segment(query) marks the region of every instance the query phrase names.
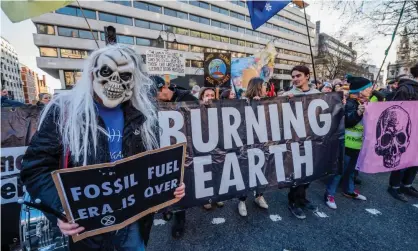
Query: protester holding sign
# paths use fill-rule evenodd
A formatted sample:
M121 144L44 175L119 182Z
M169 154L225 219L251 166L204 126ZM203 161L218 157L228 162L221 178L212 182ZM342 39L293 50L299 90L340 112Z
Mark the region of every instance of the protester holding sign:
M293 84L293 88L287 92L282 95L290 97L291 98L296 95L305 95L319 93L321 92L316 89L309 86L310 71L309 68L305 66L300 65L294 67L291 71L292 82ZM289 210L299 219L305 219L306 216L302 208L306 208L310 210L317 210L317 206L313 205L310 201L306 199L306 191L309 186L309 182L308 184L299 185L294 187L291 187L289 193L288 192Z
M84 166L115 161L124 158L149 150L159 148L157 110L150 94L155 87L150 79L140 70L142 61L135 51L127 47L110 46L94 51L88 59L82 76L73 89L56 97L45 107L40 119L38 130L32 139L23 159L21 179L32 198L39 198L43 204L58 212L63 211L58 195L51 176L51 172L62 168ZM70 243L71 250L96 250L100 248L123 250L143 250L148 240L153 218L151 214L116 232L97 235L76 243ZM76 235L85 229L76 223L68 223L58 220L58 225L64 235ZM184 184L175 189L174 197L181 199L184 195ZM57 221L53 216L46 215L51 222Z
M391 172L388 191L393 197L404 202L408 201L404 194L414 197L418 197L418 190L413 187L412 184L418 171L418 167L410 167L403 171L399 170ZM392 101L418 100L418 64L414 65L416 66L411 67L410 71L414 78L415 79L411 79L405 78L399 80L399 86L396 90L393 97Z
M259 100L267 95L266 88L266 84L265 84L263 79L259 78L253 78L249 81L246 94L247 101L249 102L252 100ZM256 191L256 197L254 201L259 207L264 209L268 209L268 205L264 197L262 192L258 191ZM238 205L238 210L240 215L243 216L247 216L247 211L245 202L247 198L247 196L243 196L239 198L240 201Z
M215 88L209 87L202 87L200 90L199 97L199 101L204 104L209 104L212 100L216 100L216 92ZM212 208L212 204L205 204L203 207L207 210L213 209ZM218 207L223 207L224 205L224 203L222 202L218 202L216 203Z
M348 76L347 80L350 85L350 97L346 100L345 111L345 148L344 167L342 175L337 175L328 183L325 198L325 202L327 206L333 209L337 208L334 197L339 183L343 175L344 177L344 191L343 195L349 198L366 201L368 199L356 191L354 185L355 168L362 144L363 138L363 125L362 120L365 109L364 103L368 101L372 90L372 83L367 78Z
M160 102L174 102L193 101L197 102L198 100L192 95L190 91L186 90L182 90L175 88L166 85L164 79L158 76L150 76L153 82L157 89L157 100ZM183 210L175 212L174 217L174 224L172 228L172 238L180 238L183 236L185 228L186 210ZM164 217L168 220L172 217L168 216L172 213L166 213Z

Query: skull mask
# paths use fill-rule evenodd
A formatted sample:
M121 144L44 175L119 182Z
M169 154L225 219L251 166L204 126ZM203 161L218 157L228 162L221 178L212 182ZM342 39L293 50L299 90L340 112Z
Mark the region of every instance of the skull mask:
M117 49L115 50L111 50L102 54L98 57L93 71L94 75L93 84L93 88L96 95L100 98L103 103L103 105L109 108L113 108L131 98L133 93L133 73L135 69L136 62L122 50Z
M376 128L376 141L375 150L376 154L383 157L383 165L387 168L393 168L398 166L400 162L401 156L407 149L410 143L411 127L411 121L408 113L401 107L397 105L394 105L383 111L379 118Z

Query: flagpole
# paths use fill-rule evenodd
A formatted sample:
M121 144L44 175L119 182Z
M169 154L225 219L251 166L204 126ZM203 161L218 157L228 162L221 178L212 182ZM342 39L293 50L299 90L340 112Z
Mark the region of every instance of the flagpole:
M313 54L311 42L309 30L307 17L306 10L306 6L305 2L301 2L303 3L304 14L306 26L308 39L309 43L311 58L313 70L314 77L315 83L316 85L317 81L315 67L314 60L314 56Z

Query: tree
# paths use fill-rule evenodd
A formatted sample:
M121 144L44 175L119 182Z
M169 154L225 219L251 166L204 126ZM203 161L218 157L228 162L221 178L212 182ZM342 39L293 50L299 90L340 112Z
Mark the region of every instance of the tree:
M402 17L397 30L397 35L404 35L408 37L411 42L411 47L412 55L417 61L418 57L418 1L414 0L390 0L370 1L366 0L358 1L351 1L339 0L331 2L331 8L338 10L342 10L343 15L349 18L346 25L350 25L360 23L369 27L369 29L373 35L380 35L391 36L394 31L399 19L402 9L405 3ZM401 33L406 30L405 34Z

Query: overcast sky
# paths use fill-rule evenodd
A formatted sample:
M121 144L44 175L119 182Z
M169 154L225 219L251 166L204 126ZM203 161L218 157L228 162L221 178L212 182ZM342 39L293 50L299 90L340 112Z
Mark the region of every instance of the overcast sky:
M39 51L33 42L33 33L36 33L36 28L30 19L19 23L11 23L2 10L1 12L1 36L8 40L16 49L20 62L26 65L40 74L45 74L47 77L47 83L51 90L61 88L60 81L51 77L36 66L36 57L39 57ZM330 2L319 0L314 1L310 0L306 0L310 5L307 9L307 14L311 16L311 21L314 23L319 20L321 21L321 32L324 32L330 35L337 35L345 23L344 16L342 12L328 8ZM373 64L379 67L383 61L384 56L384 52L390 43L390 37L374 37L372 41L366 45L362 50L369 52L369 64ZM370 29L357 25L349 28L348 33L355 33L361 36L364 34L370 34ZM396 47L398 40L397 38L389 54L385 66L389 61L394 62L396 58Z

